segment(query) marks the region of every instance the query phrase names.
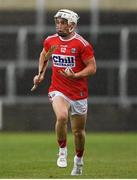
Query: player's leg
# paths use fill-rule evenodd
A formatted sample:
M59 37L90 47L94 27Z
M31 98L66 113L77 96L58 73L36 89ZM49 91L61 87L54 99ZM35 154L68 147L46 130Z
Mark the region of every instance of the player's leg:
M53 101L52 103L53 109L55 113L56 117L56 122L55 129L58 143L60 148L59 149L59 156L57 161L57 165L60 167L66 167L67 165L67 149L66 145L67 137L67 128L68 114L70 106L68 102L62 97L60 96L56 96Z
M83 157L85 142L85 126L87 117L86 113L85 115L73 115L71 118L71 126L74 137L75 150L76 154L74 158L74 165L73 169L71 173L71 175L81 175L82 173L83 161Z

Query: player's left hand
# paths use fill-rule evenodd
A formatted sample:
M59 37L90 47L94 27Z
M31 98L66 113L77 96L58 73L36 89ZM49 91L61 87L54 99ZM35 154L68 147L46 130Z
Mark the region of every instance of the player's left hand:
M65 69L59 70L59 73L64 76L68 78L75 78L75 74L71 68L67 68Z

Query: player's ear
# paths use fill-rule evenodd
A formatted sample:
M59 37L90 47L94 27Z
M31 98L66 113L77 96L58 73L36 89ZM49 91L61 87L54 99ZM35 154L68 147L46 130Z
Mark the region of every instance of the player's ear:
M69 31L71 32L76 28L76 24L72 22L72 23L69 24Z
M76 24L72 22L70 24L71 27L75 28L76 26Z

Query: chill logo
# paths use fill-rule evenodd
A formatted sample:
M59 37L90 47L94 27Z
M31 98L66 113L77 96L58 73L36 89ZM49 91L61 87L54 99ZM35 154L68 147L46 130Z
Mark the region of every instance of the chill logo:
M55 54L52 55L53 64L54 66L59 67L75 67L75 56L70 56L64 55L66 56Z

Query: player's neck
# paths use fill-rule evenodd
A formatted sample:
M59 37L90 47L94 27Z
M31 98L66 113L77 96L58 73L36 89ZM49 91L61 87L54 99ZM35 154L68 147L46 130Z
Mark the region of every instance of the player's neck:
M75 34L75 32L70 33L68 36L64 37L60 37L64 40L68 40L72 38Z

